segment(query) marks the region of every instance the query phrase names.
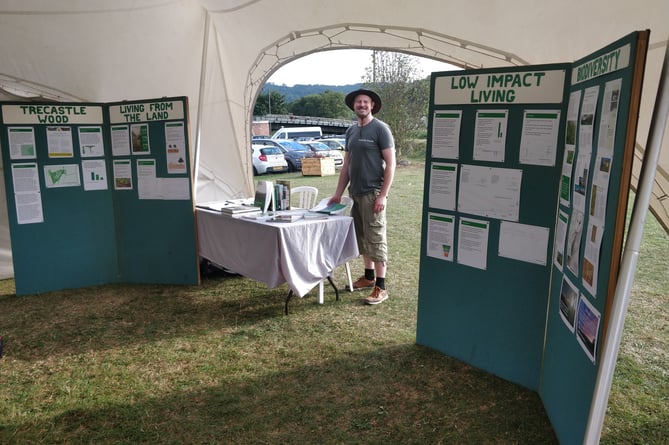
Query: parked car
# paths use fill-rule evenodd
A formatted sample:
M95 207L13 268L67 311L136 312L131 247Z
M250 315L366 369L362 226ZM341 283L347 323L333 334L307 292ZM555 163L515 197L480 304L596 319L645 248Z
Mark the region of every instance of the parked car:
M310 152L308 148L299 143L292 140L282 140L266 138L264 139L259 139L252 141L255 143L274 146L281 150L287 162L289 171L301 171L302 165L302 159Z
M254 143L252 146L253 175L260 175L268 173L288 172L288 165L284 156L280 148L277 147Z
M343 138L323 138L325 139L321 139L318 141L326 145L331 149L334 149L343 151L345 148L345 139Z
M335 168L340 168L343 164L344 158L341 150L331 149L326 145L319 141L307 141L299 143L309 148L313 154L312 153L312 157L329 157L334 159Z

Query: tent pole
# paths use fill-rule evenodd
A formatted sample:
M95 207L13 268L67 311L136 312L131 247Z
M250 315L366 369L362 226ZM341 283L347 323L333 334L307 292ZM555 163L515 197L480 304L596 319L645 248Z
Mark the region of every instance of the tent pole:
M206 64L208 52L208 44L210 29L210 13L205 8L205 29L203 43L201 62L201 71L199 87L196 127L196 132L195 151L193 161L193 177L194 184L193 191L193 201L197 202L198 179L199 171L199 158L201 147L201 132L203 108L204 94L206 75Z
M636 268L645 220L648 210L662 143L663 135L669 111L669 83L667 79L669 72L669 43L666 49L655 105L649 130L649 134L631 218L630 226L625 245L620 272L617 281L606 337L607 341L603 346L600 365L595 384L594 393L584 439L584 445L597 445L600 439L623 328Z

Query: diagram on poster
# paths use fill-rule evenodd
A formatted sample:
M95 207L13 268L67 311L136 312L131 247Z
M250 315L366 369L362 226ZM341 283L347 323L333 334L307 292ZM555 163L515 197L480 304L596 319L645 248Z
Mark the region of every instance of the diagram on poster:
M81 157L104 157L104 148L102 132L102 126L96 127L79 127L79 139L80 153Z
M44 175L46 188L68 187L81 186L79 168L77 164L63 164L59 165L44 165Z
M84 186L84 190L88 191L99 190L108 190L106 167L106 163L104 159L98 159L96 160L82 160L82 169Z

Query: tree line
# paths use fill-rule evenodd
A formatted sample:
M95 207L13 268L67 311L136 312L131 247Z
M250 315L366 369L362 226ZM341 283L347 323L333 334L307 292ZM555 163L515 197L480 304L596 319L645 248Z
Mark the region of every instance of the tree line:
M418 79L418 63L416 57L401 53L373 51L370 63L362 80L362 86L377 92L383 100L383 106L377 117L388 124L393 132L398 156L407 155L424 148L415 146L414 140L426 138L426 119L429 109L429 78ZM337 91L327 90L318 94L310 94L290 102L286 101L285 96L276 91L270 91L259 96L254 107L254 115L283 114L343 119L355 119L355 115L344 103L345 94Z

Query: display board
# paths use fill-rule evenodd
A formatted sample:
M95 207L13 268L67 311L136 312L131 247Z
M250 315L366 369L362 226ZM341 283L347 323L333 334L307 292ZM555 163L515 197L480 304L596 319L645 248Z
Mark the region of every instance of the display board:
M648 32L636 32L575 63L438 73L432 74L425 182L418 309L417 343L434 348L508 380L539 392L561 442L582 442L597 371L597 357L609 299L620 259L638 108Z
M187 99L183 97L109 104L92 103L0 103L0 135L17 295L118 282L196 284L199 280L188 136Z

